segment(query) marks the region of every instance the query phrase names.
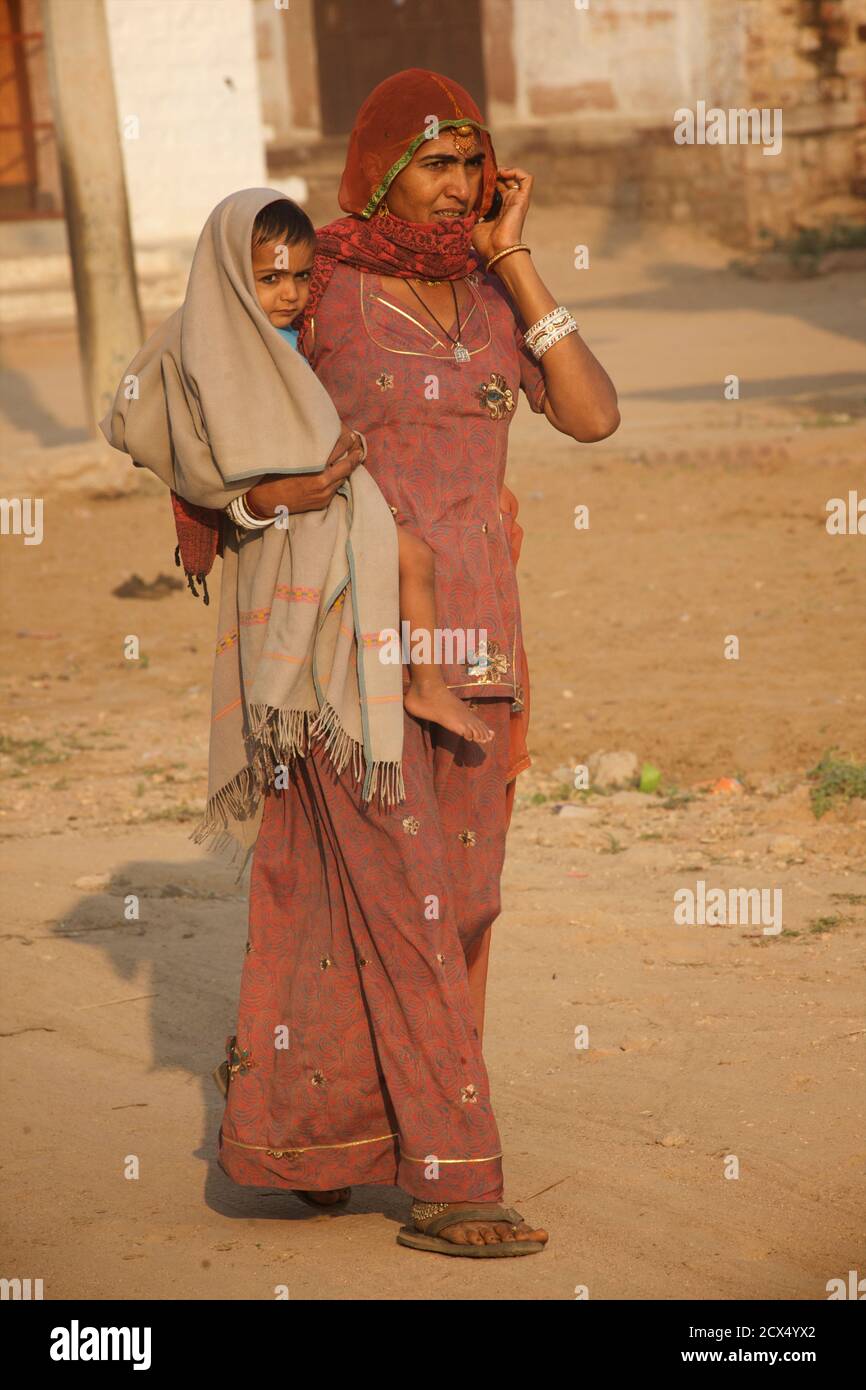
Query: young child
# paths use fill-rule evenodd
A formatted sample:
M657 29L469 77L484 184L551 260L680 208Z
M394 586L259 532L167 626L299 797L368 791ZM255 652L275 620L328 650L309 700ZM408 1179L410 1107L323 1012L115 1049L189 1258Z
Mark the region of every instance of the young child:
M305 213L292 201L285 199L270 203L259 212L253 226L251 252L257 300L273 326L297 351L299 331L291 326L306 307L316 247L314 227ZM436 723L470 741L486 743L494 737L493 731L447 688L437 665L412 660L409 665L409 684L404 696L405 707L413 716ZM426 543L398 525L400 618L408 622L410 635L426 631L430 633L430 651L434 650L433 635L436 625L434 573L434 554Z

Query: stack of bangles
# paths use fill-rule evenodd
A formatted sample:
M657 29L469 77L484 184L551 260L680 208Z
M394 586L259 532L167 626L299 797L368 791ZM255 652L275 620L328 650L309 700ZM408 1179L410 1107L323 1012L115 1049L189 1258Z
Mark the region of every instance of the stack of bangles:
M249 509L246 503L246 494L243 494L228 504L225 510L234 522L244 529L253 529L264 528L276 521L276 515L267 518L255 516Z
M554 345L570 334L578 331L578 324L566 306L558 306L545 315L532 325L524 335L524 341L538 361Z
M244 493L228 504L224 510L235 523L243 529L261 529L273 524L277 519L277 513L269 517L261 517L252 513L247 504L246 500L248 493ZM361 462L367 458L367 446L365 436L359 431L352 431L353 440L361 449Z
M532 325L524 335L524 341L537 360L555 344L571 333L579 331L579 326L570 312L565 306L558 306ZM495 263L517 252L524 251L530 254L531 248L523 243L519 243L498 252L487 261L485 268L488 273Z

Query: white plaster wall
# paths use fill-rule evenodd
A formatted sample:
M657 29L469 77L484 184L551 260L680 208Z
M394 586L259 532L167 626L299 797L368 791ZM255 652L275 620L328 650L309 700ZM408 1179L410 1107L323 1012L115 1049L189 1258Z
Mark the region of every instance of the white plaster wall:
M713 50L708 18L721 0L590 0L588 10L577 9L573 0L514 0L514 53L517 77L517 99L513 119L524 124L546 125L584 120L611 124L652 125L669 120L676 106L693 105L696 97L712 98L719 83L713 67L724 56ZM575 106L571 92L584 84L608 84L614 101L611 110ZM562 102L544 116L533 110L531 92L535 88L562 89ZM728 34L735 43L737 27L728 11Z
M105 0L134 240L138 243L196 238L211 208L227 194L241 188L267 184L256 58L252 0ZM137 116L141 129L137 140L123 137L125 119Z
M257 54L257 65L261 95L264 139L268 141L286 137L292 129L291 96L287 60L285 48L290 10L277 9L272 0L251 0L253 7Z

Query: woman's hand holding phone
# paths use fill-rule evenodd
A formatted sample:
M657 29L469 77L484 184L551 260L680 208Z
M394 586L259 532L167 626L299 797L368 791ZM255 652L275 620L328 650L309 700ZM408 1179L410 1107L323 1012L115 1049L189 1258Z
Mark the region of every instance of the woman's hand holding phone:
M473 230L472 241L474 247L487 261L499 251L515 245L523 240L523 227L529 207L534 179L532 175L519 167L499 168L497 175L497 190L501 195L501 208L492 220L479 221Z

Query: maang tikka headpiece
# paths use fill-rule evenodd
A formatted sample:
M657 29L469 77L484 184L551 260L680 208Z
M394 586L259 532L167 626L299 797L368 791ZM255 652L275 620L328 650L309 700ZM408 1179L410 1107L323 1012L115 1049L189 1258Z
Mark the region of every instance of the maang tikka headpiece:
M475 135L474 128L470 125L462 125L451 128L455 146L459 155L466 156L472 151Z

